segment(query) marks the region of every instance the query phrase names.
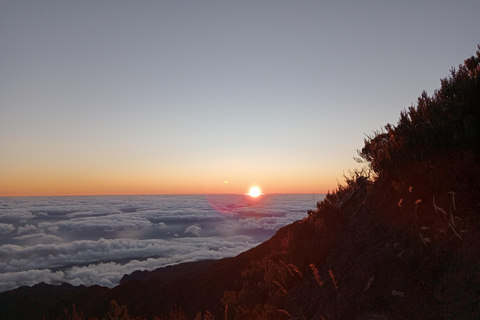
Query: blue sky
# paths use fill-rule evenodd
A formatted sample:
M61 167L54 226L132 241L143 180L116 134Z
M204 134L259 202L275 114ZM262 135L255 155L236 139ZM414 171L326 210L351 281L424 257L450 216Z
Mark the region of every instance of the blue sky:
M1 1L0 6L0 145L3 154L0 160L0 195L163 193L243 193L254 183L267 192L297 192L318 193L333 189L344 173L358 165L352 159L363 145L363 138L387 123L396 123L401 110L410 106L424 89L431 95L449 71L475 52L480 41L479 1L407 1L388 3L377 1L240 1L234 2L212 1L103 1L99 2L27 1Z

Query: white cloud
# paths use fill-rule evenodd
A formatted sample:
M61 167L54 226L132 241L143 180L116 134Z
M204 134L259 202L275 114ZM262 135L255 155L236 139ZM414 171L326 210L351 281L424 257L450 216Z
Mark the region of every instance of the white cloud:
M55 244L38 244L31 246L7 245L0 246L0 262L5 263L2 268L0 264L0 272L8 272L32 269L40 269L52 267L67 267L72 265L129 259L147 258L154 256L173 256L179 253L196 252L200 248L211 250L221 247L232 247L238 245L242 247L256 242L251 237L233 237L226 240L220 237L206 237L204 238L177 238L168 240L158 239L139 240L133 239L101 239L97 241L82 240L69 243ZM38 235L26 235L25 237L33 237Z
M201 235L200 232L202 229L201 227L196 224L193 225L188 227L184 232L184 234L189 234L189 233L194 235L198 237L202 236Z
M18 234L31 233L35 232L37 228L36 226L31 224L26 224L28 225L18 227L17 230L17 232Z
M53 272L49 270L27 270L29 271L11 272L13 273L0 274L0 292L8 290L21 286L31 286L41 282L44 282L48 284L57 284L63 282L65 278L65 274L61 271Z
M18 222L23 221L34 218L34 215L30 212L24 209L3 209L1 210L0 211L0 221Z
M47 235L43 233L39 233L35 234L30 234L14 237L13 240L26 242L30 243L41 244L45 244L62 243L63 241L64 240L59 237L54 235Z
M189 261L194 261L206 259L217 259L236 255L258 245L251 237L243 236L237 236L227 240L219 237L199 238L185 238L166 240L101 239L97 241L77 241L69 244L51 245L39 245L28 247L5 245L0 247L0 253L2 257L0 264L0 280L0 291L8 290L22 285L32 285L39 282L54 283L63 281L76 285L89 285L98 284L110 287L117 285L124 274L128 274L136 270L151 270L164 266ZM63 268L61 273L46 270L50 267ZM128 263L118 263L113 260L130 259ZM88 262L89 266L81 266ZM33 254L38 256L32 259ZM139 259L142 255L146 258ZM108 262L109 257L112 261Z
M252 217L230 221L229 221L222 225L223 230L239 230L243 229L248 230L253 230L257 229L266 230L277 230L281 228L298 220L298 217L294 216L288 217L276 217L268 216L266 217Z
M146 228L152 226L153 223L143 217L134 214L130 214L115 214L104 216L85 217L55 222L43 222L39 224L39 228L54 230L63 230L79 232L112 232L124 230L133 230Z
M119 210L104 208L100 207L102 208L94 208L93 210L85 211L74 212L66 214L66 217L71 218L91 217L96 216L101 216L121 213L121 211Z
M15 230L15 228L12 224L0 223L0 234L3 234L10 233Z
M258 222L260 221L259 220L254 218L249 218L247 219L241 219L237 222L240 226L241 228L248 229L259 229L263 228L262 224Z
M42 232L47 233L56 233L59 231L60 227L56 225L49 223L42 222L38 224L37 229Z

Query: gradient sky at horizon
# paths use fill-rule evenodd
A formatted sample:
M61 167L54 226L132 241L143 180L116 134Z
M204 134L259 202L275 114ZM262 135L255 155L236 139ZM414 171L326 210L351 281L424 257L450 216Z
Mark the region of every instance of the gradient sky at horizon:
M352 159L362 146L364 137L388 123L396 123L402 110L412 105L424 89L431 95L452 67L456 67L475 52L480 41L480 1L399 1L390 3L377 1L197 1L193 2L171 1L20 1L0 1L0 196L31 195L207 193L245 193L252 185L259 185L264 193L324 193L335 188L347 171L359 166Z

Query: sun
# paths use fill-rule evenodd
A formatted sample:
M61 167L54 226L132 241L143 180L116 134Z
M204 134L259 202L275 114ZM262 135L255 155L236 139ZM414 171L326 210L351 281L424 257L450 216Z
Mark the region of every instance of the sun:
M250 196L253 197L257 197L261 195L262 194L260 189L257 187L252 187L251 189L250 187L249 193L246 194Z

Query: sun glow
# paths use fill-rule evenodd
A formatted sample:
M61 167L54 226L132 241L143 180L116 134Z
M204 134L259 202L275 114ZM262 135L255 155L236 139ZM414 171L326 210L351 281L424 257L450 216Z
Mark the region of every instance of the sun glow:
M250 196L253 197L257 197L261 195L262 194L260 189L257 187L252 187L251 189L250 187L249 193L246 194Z

